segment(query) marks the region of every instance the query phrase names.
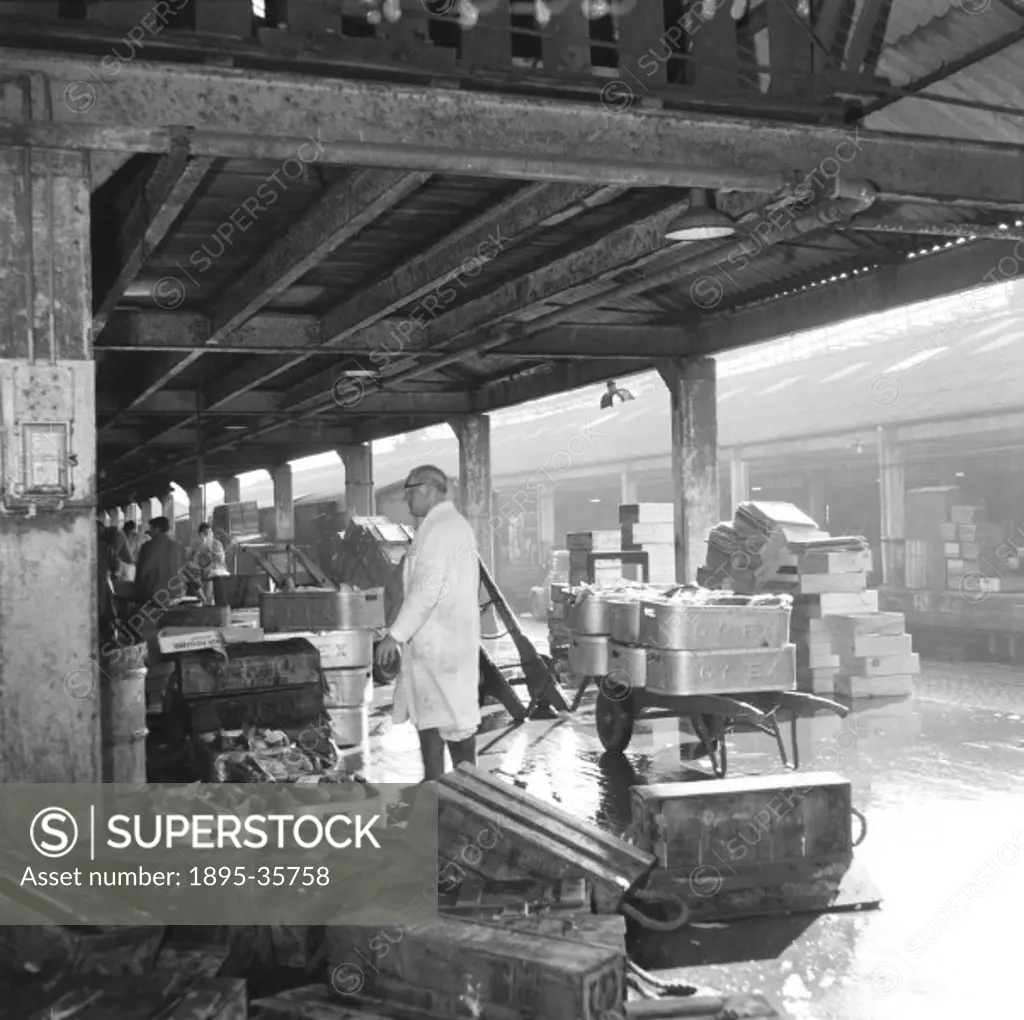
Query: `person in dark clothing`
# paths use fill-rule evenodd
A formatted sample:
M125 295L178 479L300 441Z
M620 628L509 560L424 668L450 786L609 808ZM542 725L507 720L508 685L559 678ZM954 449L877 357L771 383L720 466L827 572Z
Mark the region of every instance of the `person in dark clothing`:
M138 563L136 567L135 602L141 608L146 619L154 623L164 610L184 596L187 582L185 567L186 557L184 548L169 535L170 523L166 517L156 517L149 522L150 540L140 547Z

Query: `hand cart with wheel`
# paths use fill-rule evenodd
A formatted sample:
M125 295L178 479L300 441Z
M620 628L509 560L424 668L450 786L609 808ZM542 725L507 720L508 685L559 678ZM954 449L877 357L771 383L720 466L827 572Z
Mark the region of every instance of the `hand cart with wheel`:
M796 691L746 691L734 694L670 694L630 687L610 675L597 679L599 690L595 713L598 735L605 750L615 753L624 752L632 739L636 719L680 718L689 722L699 742L697 758L706 756L710 759L715 778L725 778L728 768L727 739L731 733L741 729L760 731L774 738L784 768L798 769L800 765L797 719L820 711L829 711L843 718L850 712L844 705L814 694ZM788 716L790 726L791 762L780 727L780 721Z

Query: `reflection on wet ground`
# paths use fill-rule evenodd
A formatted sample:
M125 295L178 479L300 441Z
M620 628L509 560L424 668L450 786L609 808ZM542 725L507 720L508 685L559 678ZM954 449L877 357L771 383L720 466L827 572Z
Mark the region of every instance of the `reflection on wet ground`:
M641 936L633 945L636 962L679 979L724 991L758 991L769 995L796 1020L934 1020L941 1017L1022 1015L1016 976L1022 942L1019 926L1024 907L1024 677L1010 667L926 662L913 700L860 702L845 721L829 714L798 721L802 770L836 770L853 783L855 805L866 814L869 834L855 853L884 897L880 910L733 922L723 927L686 928L674 935ZM690 762L680 747L694 738L674 720L641 721L626 755L604 754L594 729L592 694L573 718L511 726L501 713L487 715L480 764L577 815L621 832L629 821L628 793L631 784L707 778L706 761ZM422 774L415 735L408 726L390 728L386 704L376 710L368 776L377 780L416 781ZM764 774L782 770L773 740L761 734L741 733L730 738L729 776Z

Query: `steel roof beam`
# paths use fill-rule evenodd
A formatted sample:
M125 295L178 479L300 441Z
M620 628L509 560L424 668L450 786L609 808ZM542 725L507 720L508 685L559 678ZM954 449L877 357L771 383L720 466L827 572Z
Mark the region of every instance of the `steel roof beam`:
M210 157L190 159L187 136L183 134L173 138L171 151L161 157L147 179L127 215L119 237L118 251L122 260L93 317L93 336L98 337L106 326L111 314L130 284L136 277L150 254L159 246L205 177L212 162Z
M168 152L172 130L154 125L183 124L191 128L191 151L198 156L287 159L309 138L309 124L317 124L324 138L323 160L329 163L480 176L648 187L703 187L717 190L774 191L796 181L835 156L842 142L853 155L851 170L876 185L881 198L1000 203L1012 208L1024 208L1024 175L1017 146L871 132L846 133L830 127L637 108L607 109L595 102L527 98L488 92L337 79L135 59L121 64L116 85L92 93L91 106L73 93L90 81L91 58L6 48L0 51L0 62L9 76L33 75L48 92L50 122L0 121L0 142L58 148Z
M162 390L151 395L144 404L123 416L130 417L142 414L177 415L194 417L196 409L196 395L190 391ZM280 393L263 391L243 394L227 408L216 413L232 415L270 413L280 408ZM97 395L96 415L118 415L121 410L115 399L105 395ZM104 430L102 442L107 442L108 432Z
M215 346L269 303L282 294L344 242L353 237L421 186L430 174L358 169L327 191L280 240L276 242L229 287L208 316L210 333L203 338L203 347ZM122 413L128 412L200 358L204 350L198 349L181 358L170 359L152 374L148 382L129 402ZM186 283L176 279L177 287L187 292Z
M209 317L180 312L122 311L112 316L102 337L94 345L94 349L131 352L176 351L190 352L199 348L206 350L206 338L213 332ZM270 354L311 349L320 344L322 336L320 321L315 316L260 313L234 330L209 352Z

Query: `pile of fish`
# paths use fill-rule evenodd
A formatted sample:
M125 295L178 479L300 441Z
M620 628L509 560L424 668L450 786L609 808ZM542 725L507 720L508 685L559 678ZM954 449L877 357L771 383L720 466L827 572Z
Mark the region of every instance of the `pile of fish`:
M343 759L333 741L312 730L308 739L305 734L297 741L281 730L271 730L251 727L241 730L222 730L201 735L198 739L200 757L203 761L209 781L220 783L325 783L332 784L350 782L355 778L347 769Z

